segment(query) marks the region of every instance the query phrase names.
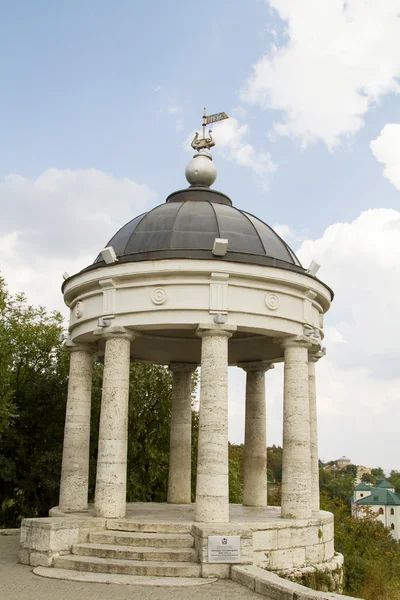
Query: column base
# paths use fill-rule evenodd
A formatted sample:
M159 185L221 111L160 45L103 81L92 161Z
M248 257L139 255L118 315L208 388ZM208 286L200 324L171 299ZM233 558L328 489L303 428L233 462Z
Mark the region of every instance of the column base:
M225 497L198 497L196 500L195 522L211 523L229 523L229 503Z

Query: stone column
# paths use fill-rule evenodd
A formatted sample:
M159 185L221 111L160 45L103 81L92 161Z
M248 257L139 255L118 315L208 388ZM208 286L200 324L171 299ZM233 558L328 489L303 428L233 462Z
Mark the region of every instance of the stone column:
M196 509L195 520L202 522L229 522L228 445L228 341L237 328L209 324L199 327L197 333L202 338L199 428L196 499Z
M170 369L173 373L172 382L171 431L170 436L169 473L168 484L168 494L167 499L168 503L181 504L191 504L191 426L192 408L191 404L192 398L192 375L198 365L182 363L175 363L170 365Z
M87 510L88 496L89 452L92 378L92 358L95 348L85 344L79 344L68 341L66 345L70 353L70 363L63 450L59 505L60 509L71 511Z
M311 346L309 339L302 336L286 339L282 345L284 349L284 403L283 426L282 504L282 518L306 519L311 517L311 470L310 447L310 422L308 368L308 350Z
M262 507L267 506L267 481L266 440L266 413L265 390L265 371L275 367L271 364L255 361L237 365L246 371L246 398L245 421L244 463L243 470L243 505Z
M318 450L317 410L316 397L315 363L324 356L324 352L309 351L308 375L309 379L309 401L310 423L310 444L311 466L311 482L312 504L312 512L317 513L320 509L319 473Z
M100 420L95 497L95 516L113 518L125 517L126 509L127 447L128 404L129 394L130 344L134 335L123 327L109 327L101 336L106 339L105 348L103 381Z

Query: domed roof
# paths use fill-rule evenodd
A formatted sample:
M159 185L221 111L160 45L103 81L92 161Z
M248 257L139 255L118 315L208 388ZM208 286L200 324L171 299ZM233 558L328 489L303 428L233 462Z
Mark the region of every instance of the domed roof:
M294 253L272 228L251 214L233 207L231 201L226 195L205 186L192 186L169 195L164 204L157 206L153 209L136 217L121 228L106 245L113 247L119 263L176 258L209 259L272 266L306 273ZM226 255L216 257L212 252L215 238L224 238L228 240L228 249ZM101 253L89 269L105 266Z

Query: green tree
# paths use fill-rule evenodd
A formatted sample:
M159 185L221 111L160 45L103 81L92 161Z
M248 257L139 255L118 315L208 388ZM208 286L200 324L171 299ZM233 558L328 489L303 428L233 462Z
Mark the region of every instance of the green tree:
M244 446L243 444L238 445L229 443L229 497L231 503L242 503L243 495L243 468ZM280 505L281 497L282 461L282 448L275 445L266 449L267 455L268 505Z
M398 493L400 493L400 472L395 470L392 470L388 479L393 485L395 487L395 491Z
M349 504L351 496L352 496L355 483L355 478L351 472L349 473L344 470L330 470L320 469L319 474L320 491L321 493L325 492L328 496L335 499L336 498L344 501Z
M364 473L361 478L361 481L368 484L375 486L376 482L376 479L372 473Z
M384 528L382 524L376 519L376 515L366 506L363 518L352 518L348 505L341 499L331 497L324 491L321 495L321 509L333 512L335 521L335 550L344 555L345 593L370 600L398 600L400 596L400 546L393 538L389 530Z
M46 516L50 507L57 505L58 499L69 364L68 352L59 340L59 335L62 331L62 316L58 313L49 313L42 307L30 306L23 294L11 295L0 278L0 429L2 433L0 440L0 527L16 527L23 517ZM171 374L167 368L155 365L133 364L130 369L128 469L127 501L166 501L168 476L171 397ZM92 501L94 494L103 367L99 360L94 361L92 398L89 496ZM192 448L193 480L195 484L195 470L197 455L198 415L193 406L192 432L193 440ZM197 382L197 374L193 375L193 392Z
M357 466L353 464L348 464L350 465L345 466L341 471L347 474L352 476L355 479L357 476Z
M371 474L376 478L385 478L385 474L382 468L380 467L375 468L371 469Z
M59 340L59 335L62 331L62 316L56 312L49 313L43 308L30 306L23 294L10 295L1 280L2 310L0 316L0 395L2 430L0 441L0 526L15 526L25 516L44 516L50 506L57 503L65 409L68 357Z
M229 443L228 449L229 455L229 502L232 503L241 504L243 500L243 466L244 448L243 444L239 445Z
M197 460L198 442L199 420L199 414L194 401L192 404L192 443L191 466L191 496L192 502L195 502L196 496L196 490ZM197 383L197 376L196 372L193 376L193 384L195 389Z
M269 506L281 506L281 484L282 483L279 482L275 483L269 483L267 489L267 501Z
M282 479L282 447L274 445L267 448L267 467L271 477L270 481L274 483L281 483Z
M130 391L128 421L129 436L128 441L128 462L127 501L161 502L167 500L171 405L171 372L163 366L140 364L132 364L130 371Z
M130 369L128 423L127 502L163 502L167 501L169 457L172 378L171 372L165 366L136 363L132 363ZM93 380L91 422L90 477L89 500L93 501L94 497L100 412L103 365L97 360L94 365ZM195 493L198 429L198 413L195 407L195 393L198 377L197 373L193 374L192 383L192 498Z
M4 279L0 276L0 439L2 434L16 415L15 408L13 401L13 392L11 382L11 372L10 368L11 362L11 358L9 350L9 341L7 317L11 301L10 295L5 285Z

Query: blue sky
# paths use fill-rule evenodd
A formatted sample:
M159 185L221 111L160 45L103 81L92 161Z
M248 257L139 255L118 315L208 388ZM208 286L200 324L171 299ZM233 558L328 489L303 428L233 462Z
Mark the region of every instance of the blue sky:
M203 104L212 112L224 110L232 116L232 108L238 105L240 89L251 72L251 67L272 43L271 28L282 29L282 22L263 2L241 1L230 3L207 0L201 3L154 0L148 3L121 0L117 2L93 1L61 3L20 1L3 6L0 27L1 74L2 90L1 99L0 176L13 172L33 178L49 167L77 169L93 167L151 185L161 202L172 190L185 184L182 175L186 156L181 145L188 132L200 125ZM349 147L331 151L320 142L303 151L290 139L269 140L267 135L278 111L263 111L256 107L247 118L253 144L270 152L279 166L267 192L244 169L226 161L218 163L219 175L216 187L231 195L238 206L243 204L269 222L287 223L296 230L306 229L310 235L317 235L331 222L355 218L361 210L379 206L392 207L398 204L397 192L380 174L381 169L369 149L369 140L376 138L385 123L400 121L400 106L397 98L389 97L371 111L364 129L349 142ZM184 131L176 131L176 117L167 112L169 106L180 106Z
M400 105L399 101L400 51L399 0L387 0L384 10L375 0L255 0L151 1L70 0L66 2L20 0L0 6L0 203L4 212L0 228L1 270L12 289L25 289L31 301L53 308L61 307L58 272L79 270L92 260L117 227L144 210L162 202L170 192L186 186L183 169L190 158L186 140L200 127L203 105L210 113L225 110L231 119L215 127L218 178L214 187L229 195L236 206L245 208L277 228L305 262L314 258L322 263L321 277L336 290L336 301L326 321L328 356L321 369L321 427L326 459L352 453L356 463L381 462L383 466L400 468L393 457L399 449L393 441L376 457L364 440L376 434L376 424L386 427L400 411L400 379L395 368L399 358L394 336L400 333L400 324L395 316L400 283L396 260L400 257L399 221L400 161ZM243 377L232 384L231 439L242 441ZM279 443L280 373L271 374L271 442ZM359 435L354 437L351 425L345 443L329 432L331 424L341 425L358 422Z

